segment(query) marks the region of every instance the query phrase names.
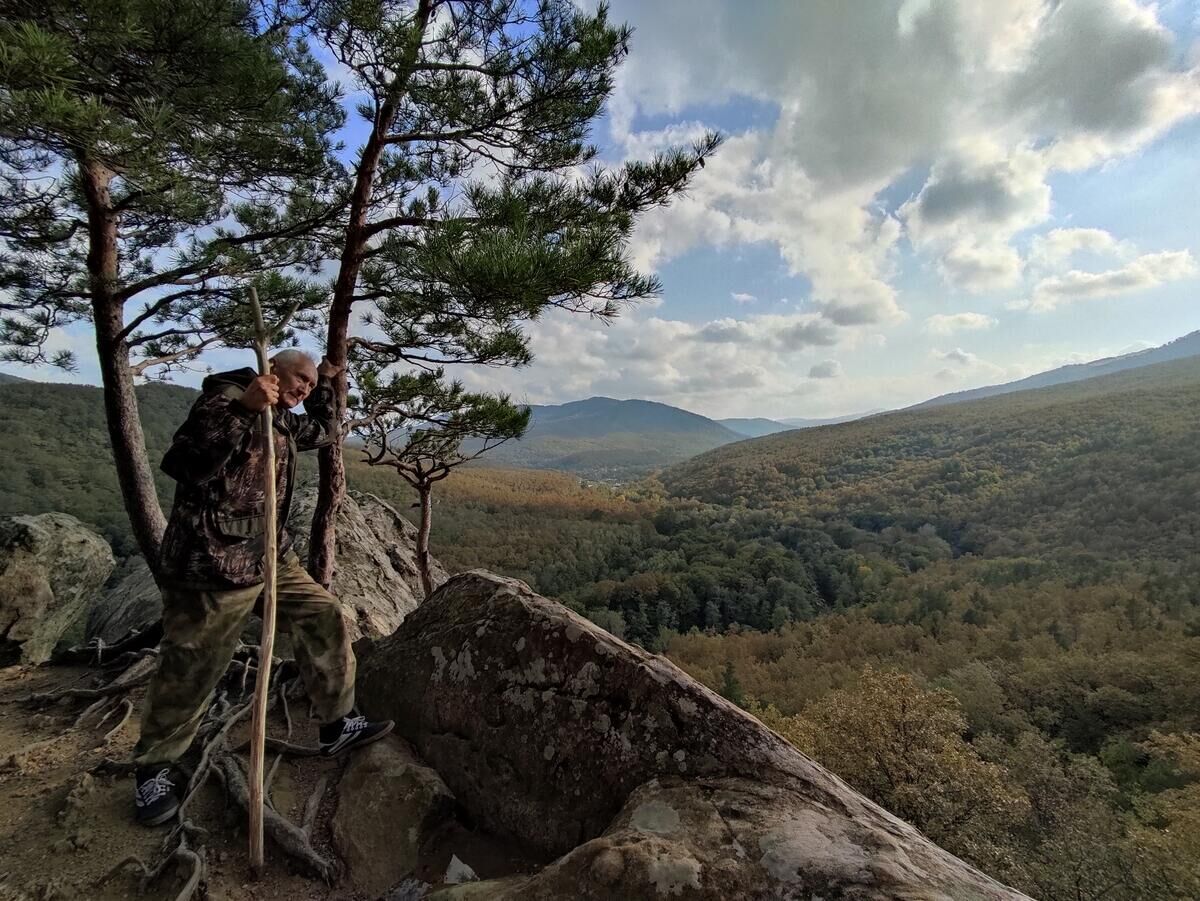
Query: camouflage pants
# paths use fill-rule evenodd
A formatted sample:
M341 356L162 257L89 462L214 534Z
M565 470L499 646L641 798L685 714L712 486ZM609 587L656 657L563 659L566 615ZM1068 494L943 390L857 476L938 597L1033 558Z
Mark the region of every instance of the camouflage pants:
M138 766L172 762L184 754L192 742L216 686L230 662L245 623L262 592L262 584L230 590L214 591L163 588L163 638L157 670L147 694L139 741L133 752ZM312 580L293 552L281 560L277 578L277 612L281 629L291 629L296 659L307 690L320 722L330 722L348 713L353 706L356 663L338 599Z

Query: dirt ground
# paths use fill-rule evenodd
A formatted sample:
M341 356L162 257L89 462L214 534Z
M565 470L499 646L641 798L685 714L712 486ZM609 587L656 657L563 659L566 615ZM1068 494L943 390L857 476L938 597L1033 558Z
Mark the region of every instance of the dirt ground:
M18 702L27 695L67 687L94 687L98 673L94 670L65 667L12 667L0 670L0 901L56 901L60 899L119 901L132 898L174 899L189 875L174 864L142 894L138 867L128 866L105 878L122 860L134 854L152 867L159 859L169 826L147 829L133 822L132 775L92 775L89 771L106 759L128 761L137 735L142 689L131 694L135 709L121 728L105 743L104 736L120 715L101 726L72 727L87 702L68 699L38 711ZM329 886L299 874L268 840L266 872L260 880L252 882L248 867L245 817L213 778L189 809L189 819L207 831L207 894L195 894L216 901L322 901L326 899L367 900L344 883ZM299 824L305 803L323 773L331 777L313 837L313 846L329 859L337 858L330 846L329 831L337 780L345 763L317 758L283 759L269 793L277 810ZM311 745L317 742L316 728L294 712L295 743ZM241 746L249 726L243 723L233 734L230 747ZM278 711L270 733L282 737L287 729ZM275 757L268 752L268 767Z

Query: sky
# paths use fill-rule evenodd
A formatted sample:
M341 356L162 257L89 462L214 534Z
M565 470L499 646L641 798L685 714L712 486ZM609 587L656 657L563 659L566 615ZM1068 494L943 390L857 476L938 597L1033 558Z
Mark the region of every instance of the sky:
M606 324L557 312L529 326L535 361L525 369L458 372L472 388L508 391L520 402L559 403L597 395L658 400L711 416L824 417L908 405L941 393L1016 379L1046 368L1156 346L1200 327L1200 3L1174 0L1153 4L1122 0L760 0L612 0L611 17L636 29L611 102L592 135L604 162L616 165L719 129L726 139L684 196L641 220L629 248L634 261L663 282L663 293ZM3 369L27 377L96 382L94 353L79 333L59 339L79 349L80 369L72 375ZM205 359L219 367L227 352ZM177 379L195 385L199 372Z

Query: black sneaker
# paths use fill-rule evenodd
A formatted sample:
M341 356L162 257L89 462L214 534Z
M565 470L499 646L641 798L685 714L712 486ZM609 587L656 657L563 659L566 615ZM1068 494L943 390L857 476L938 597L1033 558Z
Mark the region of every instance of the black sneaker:
M393 721L370 722L364 716L347 716L339 722L322 726L320 732L320 751L323 756L333 757L379 740L391 732L395 726Z
M180 798L171 777L171 770L169 765L156 769L150 768L139 768L136 773L135 805L137 823L146 826L159 826L174 817L180 807Z

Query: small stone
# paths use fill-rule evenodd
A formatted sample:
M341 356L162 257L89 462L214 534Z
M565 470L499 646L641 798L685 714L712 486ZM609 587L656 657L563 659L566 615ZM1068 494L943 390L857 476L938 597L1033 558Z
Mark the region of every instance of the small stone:
M444 882L448 884L460 884L468 882L476 881L480 878L471 867L459 859L456 855L452 856L445 875Z

